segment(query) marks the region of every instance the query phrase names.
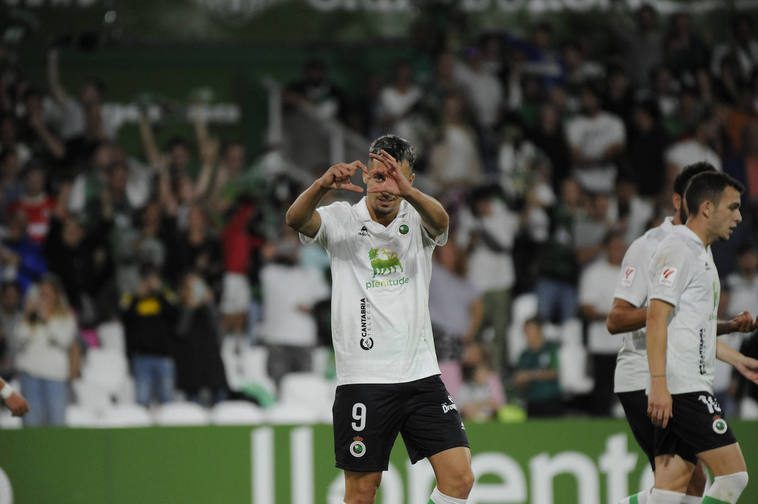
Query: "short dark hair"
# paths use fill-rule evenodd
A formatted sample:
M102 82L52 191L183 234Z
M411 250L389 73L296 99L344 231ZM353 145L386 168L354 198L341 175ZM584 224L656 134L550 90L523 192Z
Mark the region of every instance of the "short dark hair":
M732 177L722 172L716 171L707 171L694 176L690 181L685 191L685 198L690 215L697 215L698 211L703 202L710 201L717 205L724 190L728 187L732 187L740 193L744 192L744 185Z
M524 327L528 325L533 324L538 326L541 328L544 322L543 318L541 316L537 314L528 318L524 321Z
M411 171L413 171L416 156L414 148L409 141L396 135L389 134L385 134L374 140L369 147L369 152L373 154L380 154L380 150L384 150L399 162L408 161Z
M673 189L674 193L683 197L689 181L695 176L701 173L709 171L717 171L713 165L707 162L696 162L698 163L691 164L685 167L683 171L674 179Z

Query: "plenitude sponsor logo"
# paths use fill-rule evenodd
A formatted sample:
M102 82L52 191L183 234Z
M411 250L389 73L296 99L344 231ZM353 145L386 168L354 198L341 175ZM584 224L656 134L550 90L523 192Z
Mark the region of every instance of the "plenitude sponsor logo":
M403 285L409 283L409 278L407 277L396 279L387 279L379 281L373 280L366 281L365 285L366 289L379 288Z

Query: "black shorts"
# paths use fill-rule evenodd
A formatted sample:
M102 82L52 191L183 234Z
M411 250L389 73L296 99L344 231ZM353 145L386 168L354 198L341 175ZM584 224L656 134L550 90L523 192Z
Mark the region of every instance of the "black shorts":
M703 391L672 395L673 406L672 415L666 428L655 427L654 438L656 455L690 453L696 454L735 443L736 439L731 429L723 416L720 405L711 393ZM697 458L688 461L695 463Z
M638 444L646 455L652 468L655 469L655 427L647 414L648 402L648 398L644 390L618 393L616 394L620 401L624 410L627 421L634 436ZM679 446L680 451L675 454L693 463L697 461L696 455L692 452L686 450L684 446Z
M399 432L402 436L411 462L415 464L419 460L454 447L469 446L467 435L457 408L439 376L437 375L410 382L395 384L353 384L337 386L333 409L334 443L337 468L359 472L374 472L387 470L391 451Z

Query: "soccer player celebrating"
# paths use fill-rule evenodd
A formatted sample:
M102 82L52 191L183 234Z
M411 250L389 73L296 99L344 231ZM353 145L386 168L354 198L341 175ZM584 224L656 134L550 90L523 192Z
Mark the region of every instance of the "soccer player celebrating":
M428 304L433 248L447 241L449 218L441 203L413 186L414 149L406 140L391 134L375 139L369 149L369 168L359 161L333 165L296 199L286 213L287 224L301 233L303 242L316 241L326 248L329 255L333 281L332 304L332 334L335 351L338 384L333 410L334 438L336 465L345 471L345 504L373 503L383 473L388 467L390 453L398 432L402 435L412 463L428 457L438 482L428 502L435 504L464 504L474 483L468 440L457 408L441 380L434 347ZM338 189L362 193L363 189L349 180L359 170L367 187L367 195L354 205L338 202L316 209L319 202L328 191Z
M22 416L29 411L29 407L25 398L20 394L9 384L0 377L0 397L12 413L13 416Z
M645 338L645 328L647 312L648 282L648 263L661 241L677 226L686 222L687 218L682 199L684 191L690 179L697 174L716 170L708 163L697 163L689 166L675 179L672 198L675 214L634 241L626 252L622 265L622 273L617 282L612 307L607 320L608 331L614 334L623 333L623 346L618 354L614 380L614 390L624 409L626 417L635 438L654 468L654 427L647 415L647 397L645 393L649 378ZM696 465L681 504L700 504L705 484L705 475L701 464ZM719 342L717 348L717 358L733 365L744 372L749 371L752 360L733 350L729 346ZM751 330L754 324L750 315L745 312L729 322L718 322L717 334ZM650 491L646 490L623 500L618 504L647 504ZM698 460L694 453L682 449L677 456L694 463Z
M709 504L735 504L747 484L746 465L739 446L712 393L714 361L716 354L717 311L720 292L720 282L709 245L718 240L727 240L741 220L740 205L741 184L724 173L708 171L692 178L685 192L685 200L689 215L686 226L678 226L659 244L649 264L648 289L649 304L646 328L646 345L650 376L648 399L648 413L655 426L655 485L650 495L650 504L670 504L682 502L687 484L695 467L692 462L673 455L683 451L692 452L708 466L716 478L702 502ZM744 371L758 380L758 365Z

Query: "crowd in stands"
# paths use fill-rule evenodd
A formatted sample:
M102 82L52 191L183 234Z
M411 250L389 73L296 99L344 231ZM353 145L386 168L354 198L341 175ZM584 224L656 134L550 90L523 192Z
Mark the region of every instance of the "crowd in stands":
M470 37L466 44L440 41L426 55L435 63L425 72L409 60L365 78L365 88L351 95L331 79L329 66L316 58L305 65L303 78L285 87L285 114L295 118L304 105L324 118L339 120L369 140L387 131L407 138L417 147L417 184L440 199L451 216L450 241L435 252L430 310L442 376L465 419L507 418L506 404L521 406L530 417L587 414L606 416L619 412L612 394L613 365L622 341L604 326L626 246L672 213L673 178L688 164L704 161L744 182L742 222L730 241L713 247L723 286L720 316L726 320L745 310L758 315L758 43L748 17L738 15L724 40L707 39L686 12L665 18L647 4L633 12L611 11L605 27L612 44L600 48L582 34L562 40L548 22L535 23L527 37L497 31ZM321 146L302 144L296 152L275 152L297 172L270 168L271 152L248 154L244 143L216 137L200 114L193 118L194 136L158 145L147 113L140 117L141 151L128 153L118 142L119 120L109 110L105 84L92 77L74 95L61 84L59 52L48 52L47 82L30 82L12 47L0 47L0 377L16 380L31 404L27 425L64 424L68 406L87 401L80 372L99 348L116 348L127 361L134 390L124 396L145 406L184 399L208 406L232 397L269 405L289 373L314 371L331 378L328 257L318 247L301 245L296 234L284 226L284 211L303 186L329 166ZM718 369L715 392L728 414L737 414L745 396L758 400L758 391L723 367ZM729 344L755 353L757 335L728 335ZM260 383L238 379L253 364ZM264 360L245 359L251 349L265 349Z

